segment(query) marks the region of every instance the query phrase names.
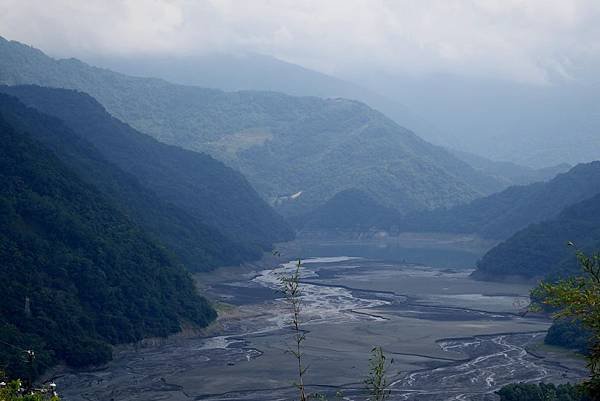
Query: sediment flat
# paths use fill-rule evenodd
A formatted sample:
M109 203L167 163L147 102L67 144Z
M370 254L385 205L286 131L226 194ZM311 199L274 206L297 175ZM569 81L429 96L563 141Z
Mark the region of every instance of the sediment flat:
M341 256L336 258L307 258L303 266L303 327L307 332L304 359L309 368L306 379L310 389L332 394L341 389L350 398L359 398L368 369L369 352L377 344L395 361L388 374L393 382L392 399L484 399L501 386L512 381L549 381L558 382L578 380L585 374L583 361L568 354L529 353L528 349L540 345L551 321L539 316L522 315L530 285L522 284L479 282L468 277L471 270L459 266L453 269L380 260ZM217 324L206 333L171 338L154 345L121 348L115 355L115 360L101 370L82 372L63 372L57 380L65 400L262 400L291 399L294 393L292 385L296 372L293 360L287 351L292 343L286 306L277 293L277 275L294 264L270 259L262 264L218 271L199 280L213 301L226 305Z

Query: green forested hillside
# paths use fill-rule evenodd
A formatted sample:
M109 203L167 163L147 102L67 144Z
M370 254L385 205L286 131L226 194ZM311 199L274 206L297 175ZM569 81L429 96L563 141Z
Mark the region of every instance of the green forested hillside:
M600 249L600 194L570 206L563 211L554 219L531 225L512 236L489 251L478 264L474 277L486 279L500 279L504 277L517 276L529 278L564 276L580 272L573 247L568 247L567 243L571 241L580 249L587 252L591 252Z
M35 139L43 143L49 148L67 165L78 173L80 177L100 190L125 214L170 248L190 270L205 270L221 265L236 264L244 260L258 257L260 252L232 241L216 229L203 224L200 220L170 203L159 199L155 193L142 185L136 178L108 162L92 144L76 134L62 122L54 118L27 107L11 96L0 94L0 114L20 132L28 132ZM54 99L59 103L59 98Z
M113 206L94 188L83 181L48 150L33 140L27 134L14 130L4 118L0 116L0 259L2 301L0 305L0 356L10 374L26 377L24 354L18 348L35 350L37 357L36 369L41 370L59 360L65 360L69 365L78 366L104 362L111 357L110 344L134 341L146 336L162 336L178 331L184 321L204 326L214 319L215 313L206 300L197 294L192 281L181 265L175 264L165 250L151 239Z
M91 67L77 60L53 60L37 50L21 44L0 39L0 84L33 84L78 89L92 95L113 115L162 141L198 151L208 152L245 174L262 196L288 215L301 214L321 204L342 190L354 188L368 192L384 205L404 212L460 204L503 187L499 182L478 172L443 149L433 146L362 103L347 100L289 96L272 92L226 92L172 84L156 79L133 78L106 70Z
M589 348L591 337L590 331L582 327L580 323L572 320L559 319L554 321L547 333L544 340L546 344L558 346L578 351L583 354L587 354L589 352Z
M377 203L370 195L362 191L354 189L350 189L341 192L335 195L323 205L306 215L300 217L294 226L303 230L352 231L369 230L367 229L386 227L398 221L400 216L396 210L390 208L386 208Z
M540 182L523 186L513 186L499 193L475 200L468 204L448 209L441 209L412 215L403 220L401 227L407 230L467 233L476 233L488 238L503 239L508 237L531 224L554 218L566 207L590 197L600 192L600 161L586 164L581 164L547 182Z
M220 263L225 262L232 263L244 259L254 259L260 256L263 249L270 249L272 243L292 239L293 233L284 221L256 192L242 175L207 155L164 144L135 130L108 114L101 105L88 95L70 90L52 89L33 86L0 87L0 90L16 96L26 104L50 115L56 116L82 137L91 142L104 158L137 179L142 186L149 189L162 201L174 206L198 221L217 229L239 245L234 246L230 241L222 240L222 235L203 234L190 227L184 228L192 237L196 231L208 243L213 243L219 254ZM176 235L170 235L169 245L184 253L196 244L188 242L182 244ZM155 219L154 213L142 212L151 220ZM230 246L230 257L226 254ZM165 218L166 225L170 219Z

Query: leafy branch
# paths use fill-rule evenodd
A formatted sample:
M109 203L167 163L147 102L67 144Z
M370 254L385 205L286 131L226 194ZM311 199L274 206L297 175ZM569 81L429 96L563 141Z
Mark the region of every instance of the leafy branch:
M534 308L538 310L544 307L549 307L557 310L554 314L554 318L565 318L580 322L583 327L590 330L592 334L589 348L588 363L591 378L583 384L593 400L600 400L600 252L589 256L578 250L577 257L583 272L581 276L567 278L554 283L550 282L543 282L531 292L532 299L537 300Z

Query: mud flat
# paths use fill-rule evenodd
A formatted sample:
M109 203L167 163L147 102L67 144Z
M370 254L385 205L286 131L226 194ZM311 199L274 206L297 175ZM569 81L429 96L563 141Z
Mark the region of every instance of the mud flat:
M538 349L550 322L537 316L521 315L529 289L529 285L477 282L468 277L470 270L458 265L454 268L425 266L391 261L340 256L305 259L302 278L304 293L305 361L310 366L306 379L311 390L333 394L340 388L349 399L362 399L362 382L367 372L369 352L374 345L379 345L396 360L390 373L393 383L392 398L402 400L493 399L492 393L506 383L517 381L577 381L585 375L584 362L566 353L531 352L527 349ZM285 305L276 292L278 274L293 267L292 255L287 255L278 263L217 271L200 279L204 290L214 301L229 304L218 323L211 329L210 336L195 335L175 337L154 345L122 348L115 354L115 360L102 369L84 372L64 372L56 379L65 400L266 400L293 399L294 364L287 350L291 343Z

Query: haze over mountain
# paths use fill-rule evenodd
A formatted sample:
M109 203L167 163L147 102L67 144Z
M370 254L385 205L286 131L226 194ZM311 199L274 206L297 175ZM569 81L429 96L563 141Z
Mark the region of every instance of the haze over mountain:
M84 91L97 98L110 113L162 141L197 151L208 152L245 174L262 196L288 215L298 214L320 205L339 191L354 188L367 192L383 205L403 212L458 204L492 192L504 186L500 182L475 170L443 149L430 144L363 104L349 100L295 97L269 92L226 92L172 84L156 79L134 78L89 66L77 60L54 60L35 49L18 43L1 40L0 45L0 82L11 85L24 83L73 88Z
M193 2L140 2L92 7L70 3L58 12L13 1L6 3L0 14L4 35L40 47L57 56L112 60L134 59L154 61L192 59L206 55L249 55L249 63L270 68L272 62L251 55L261 54L353 83L379 94L422 118L429 129L413 126L408 120L400 121L392 111L378 105L367 103L433 143L503 161L511 161L534 167L546 167L564 163L575 164L594 160L598 153L598 93L600 54L597 44L600 32L596 22L600 14L598 3L589 0L517 2L398 2L354 0L349 8L340 0L323 3L312 1L299 5L259 0L251 6L232 7L229 2L205 4ZM232 68L230 81L249 89L245 75L260 81L262 75L251 72L247 75ZM268 69L280 91L285 85L273 69ZM166 71L157 64L157 68L138 66L139 70ZM225 83L219 73L210 73L206 76ZM112 20L113 24L97 26L98 19ZM178 69L177 75L186 75L190 70L186 67ZM222 62L212 64L227 70ZM262 83L270 85L267 73ZM200 82L210 87L216 84ZM249 64L246 69L257 70Z
M420 78L410 77L381 77L374 83L360 75L351 79L377 89L371 90L348 81L260 54L232 54L210 53L196 56L106 56L90 55L85 59L96 65L134 76L161 78L174 83L220 89L227 91L250 90L268 90L299 96L339 97L361 101L432 142L453 149L463 149L497 160L513 160L513 163L492 161L461 151L453 151L456 156L477 168L486 163L484 172L506 180L508 184L525 184L551 178L557 173L566 171L566 162L573 163L593 160L593 150L568 154L563 152L565 142L578 135L577 121L569 129L565 120L585 118L587 111L573 107L572 102L562 98L568 85L558 85L552 88L521 84L461 78L454 76ZM547 142L547 137L561 131L565 138L554 144L555 138ZM536 166L536 169L515 164L514 161ZM545 114L553 114L552 121L548 121ZM563 121L560 128L556 119ZM585 139L585 145L594 145Z
M598 78L588 77L582 80L557 77L546 83L534 84L491 78L466 77L455 74L441 74L417 77L372 72L349 77L360 84L406 105L416 114L425 115L436 129L423 131L423 136L434 143L477 154L496 160L504 160L538 168L564 163L574 164L596 160L600 152L600 100Z
M426 106L416 101L423 114L420 116L398 101L400 91L389 91L387 97L353 83L268 56L257 54L243 54L235 55L219 53L207 53L195 56L109 56L89 55L84 59L95 65L133 76L161 78L176 83L231 91L248 90L275 91L297 96L316 96L326 98L344 98L358 100L381 112L395 121L436 144L442 144L450 149L464 146L452 136L456 133L454 128L449 128L449 132L439 124L439 116L431 113ZM452 150L454 155L482 172L510 185L530 183L553 178L557 173L567 171L569 167L565 162L548 168L536 169L509 162L497 162L467 152ZM401 95L407 105L415 102L415 96L409 96ZM480 153L488 153L477 148Z

